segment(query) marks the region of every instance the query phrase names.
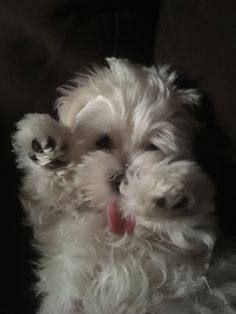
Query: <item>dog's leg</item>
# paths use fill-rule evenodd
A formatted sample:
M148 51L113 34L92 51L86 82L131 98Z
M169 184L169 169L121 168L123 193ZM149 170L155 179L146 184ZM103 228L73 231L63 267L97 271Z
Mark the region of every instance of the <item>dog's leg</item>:
M58 198L62 198L62 194L67 181L71 178L70 174L75 163L74 148L74 143L72 134L68 128L48 115L44 114L27 114L22 120L17 123L17 131L13 137L13 146L17 156L18 167L23 169L25 173L21 193L26 211L30 212L30 221L34 224L38 223L33 217L32 213L38 213L48 211L54 205Z
M50 251L51 259L46 260L38 274L40 279L37 290L42 296L42 303L38 314L77 314L72 298L69 293L64 292L68 290L67 275L63 270L63 266L59 271L51 270L49 277L48 270L53 262L55 263L54 270L57 265L58 256L67 254L63 250L66 246L56 244L57 236L52 236L56 228L60 225L60 221L67 223L66 219L76 208L76 201L71 205L71 193L73 178L73 171L75 162L73 137L69 129L59 122L53 119L49 115L43 114L28 114L22 120L17 123L17 131L13 137L13 144L17 157L18 167L23 169L25 174L22 181L21 194L21 198L27 217L29 223L34 227L36 241L40 244L40 248L42 255L47 255L48 247L56 248L54 254ZM70 219L68 219L68 230L70 227ZM66 260L73 259L68 255Z

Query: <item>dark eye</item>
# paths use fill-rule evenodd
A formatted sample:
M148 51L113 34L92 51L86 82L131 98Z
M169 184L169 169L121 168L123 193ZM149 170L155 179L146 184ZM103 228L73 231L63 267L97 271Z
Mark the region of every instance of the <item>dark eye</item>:
M112 144L111 140L108 135L105 135L101 137L95 142L97 148L100 149L110 149L112 148Z
M153 144L154 143L150 143L146 146L146 150L151 151L156 151L160 149L158 146Z

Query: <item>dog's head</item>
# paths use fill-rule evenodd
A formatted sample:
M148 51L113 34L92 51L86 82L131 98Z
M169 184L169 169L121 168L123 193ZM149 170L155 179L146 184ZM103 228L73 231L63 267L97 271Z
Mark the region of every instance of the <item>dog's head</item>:
M80 165L81 177L81 183L85 198L93 208L101 209L109 203L119 198L120 184L125 182L127 172L133 173L142 168L149 169L154 164L166 159L191 159L194 128L197 124L188 112L187 106L198 104L200 95L193 89L182 90L175 85L176 73L170 72L167 66L149 68L139 65L134 65L126 60L112 58L108 60L108 67L98 68L92 74L78 79L74 88L63 89L63 96L59 100L59 115L62 122L70 127L78 144L82 157Z

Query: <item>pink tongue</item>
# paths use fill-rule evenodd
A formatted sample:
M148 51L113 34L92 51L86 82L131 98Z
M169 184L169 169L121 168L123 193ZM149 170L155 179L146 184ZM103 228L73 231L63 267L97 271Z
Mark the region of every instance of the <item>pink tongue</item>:
M134 229L135 225L135 220L131 217L124 217L122 216L117 204L114 202L110 203L109 203L107 207L107 214L108 224L111 229L113 233L122 234L126 233L124 232L131 233L132 233Z

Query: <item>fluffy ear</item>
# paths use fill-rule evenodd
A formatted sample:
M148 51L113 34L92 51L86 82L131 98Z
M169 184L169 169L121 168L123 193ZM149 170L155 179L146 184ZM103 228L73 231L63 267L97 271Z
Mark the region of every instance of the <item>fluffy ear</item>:
M115 57L109 57L105 59L110 69L114 71L115 72L119 71L120 68L124 68L125 65L127 67L131 65L130 61L127 59L123 58L119 58L119 59Z
M156 69L157 75L160 77L164 84L165 84L169 87L173 87L174 85L174 83L177 77L177 72L171 69L172 68L171 65L158 65Z
M124 72L124 69L131 64L125 59L118 59L113 57L111 58L107 58L108 67L102 67L100 68L95 66L91 71L88 71L88 74L81 75L71 81L71 85L62 87L58 89L62 96L57 100L56 107L60 121L71 128L75 127L76 120L81 110L89 105L90 108L92 104L99 103L105 103L109 105L108 101L105 97L101 98L102 97L104 81L109 85L109 78L112 74L109 72L113 72L117 75Z
M178 81L183 79L178 75L176 71L172 69L172 66L168 65L162 65L158 67L157 68L157 72L158 76L162 79L163 83L167 85L168 89L172 92L175 99L184 105L200 105L201 95L197 89L191 88L180 88L179 85Z
M199 90L193 89L177 89L175 92L175 98L179 100L179 102L183 104L184 105L196 105L196 106L200 105L201 95L198 91Z
M98 123L99 120L104 121L104 118L109 119L109 115L113 108L111 104L106 97L102 96L103 95L98 95L98 96L91 100L79 111L77 113L75 117L75 123L84 123L82 122L87 121L91 120L97 123ZM110 108L111 110L107 110ZM108 115L108 117L105 116Z
M107 78L108 67L101 68L94 66L87 74L79 75L75 79L71 81L71 85L65 86L58 89L62 96L57 100L56 107L58 114L59 118L63 123L71 128L73 128L76 122L76 118L80 112L85 107L89 104L90 107L92 103L101 103L101 102L109 104L108 100L104 97L101 96L103 89L103 80L110 82L109 81L109 77ZM109 67L118 68L121 66L122 61L118 59L114 58L107 59Z
M59 100L57 105L59 118L63 123L73 129L78 121L82 120L85 114L87 116L92 114L94 116L96 113L100 115L100 110L104 110L104 106L109 107L111 106L108 100L104 96L100 95L96 96L85 94L76 88L76 89L71 91L71 95L67 90L67 95L61 97Z
M56 108L59 118L60 121L71 128L75 125L76 119L75 119L78 112L80 112L88 102L90 100L84 99L81 95L79 85L79 78L77 81L73 81L73 86L70 86L70 85L58 88L58 90L61 94L62 96L58 98L57 102L56 103Z

